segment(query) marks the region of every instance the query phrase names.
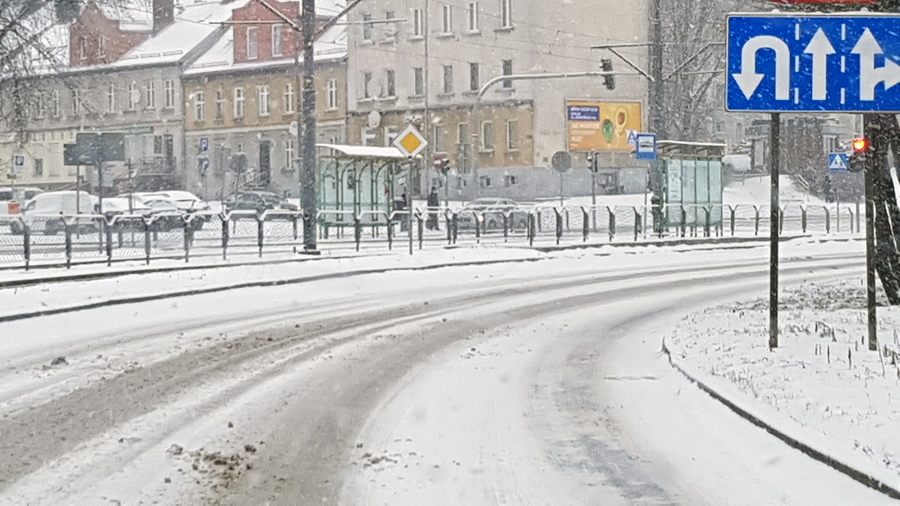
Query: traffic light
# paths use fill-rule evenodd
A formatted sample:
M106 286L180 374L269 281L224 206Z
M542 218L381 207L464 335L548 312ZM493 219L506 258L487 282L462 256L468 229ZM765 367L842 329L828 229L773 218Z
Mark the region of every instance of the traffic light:
M588 169L595 173L599 171L600 163L600 159L599 154L595 151L591 151L586 155Z
M606 88L610 90L614 90L616 86L615 81L615 75L603 75L603 81ZM605 72L613 72L613 67L611 59L601 59L601 70Z
M446 156L435 156L433 161L433 165L434 169L444 175L448 173L450 169L450 159Z
M870 145L869 139L863 138L857 138L852 141L852 146L853 150L850 156L848 170L851 172L861 172L865 169L866 163L866 158Z

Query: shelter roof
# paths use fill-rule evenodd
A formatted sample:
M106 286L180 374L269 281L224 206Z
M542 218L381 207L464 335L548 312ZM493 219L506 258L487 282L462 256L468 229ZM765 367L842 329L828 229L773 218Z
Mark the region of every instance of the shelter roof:
M407 157L402 154L398 148L392 146L388 147L364 146L325 144L317 144L316 146L320 148L324 148L333 150L343 157L348 158L371 158L386 159L405 160Z

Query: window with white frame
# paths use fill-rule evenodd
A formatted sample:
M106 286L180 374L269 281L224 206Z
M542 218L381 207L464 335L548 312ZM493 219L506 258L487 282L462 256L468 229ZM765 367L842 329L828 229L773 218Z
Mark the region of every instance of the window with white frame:
M478 17L478 2L469 2L467 12L467 28L469 32L476 32L479 30Z
M145 107L148 109L156 109L156 104L155 81L148 80L145 84Z
M284 89L284 113L295 113L295 94L294 87L292 83L286 83Z
M36 93L35 99L34 118L43 118L46 114L46 109L45 98L42 93Z
M61 116L60 99L60 94L59 90L53 90L52 95L51 111L53 115L53 117L57 117Z
M79 55L80 59L86 59L88 54L86 37L83 36L79 38Z
M272 26L272 57L278 57L283 56L283 26L277 24Z
M268 116L270 113L270 104L269 100L270 96L270 87L267 85L257 86L258 94L259 116Z
M293 137L289 137L285 143L285 166L289 169L293 169L295 163L296 141Z
M425 96L424 75L424 69L421 67L417 67L413 69L414 71L414 96Z
M364 146L372 147L376 145L377 134L375 130L367 127L363 127L361 132L361 136Z
M164 84L164 108L170 109L175 107L175 95L176 97L175 80L166 80Z
M413 9L413 36L419 38L424 37L425 33L424 13L422 9Z
M442 153L446 152L445 133L445 128L443 124L437 124L433 125L432 138L433 148L434 152L438 153Z
M480 67L478 63L469 63L470 75L470 91L479 91L480 87Z
M328 110L334 110L338 109L338 88L337 79L332 78L327 80L326 87L326 105Z
M512 60L502 60L502 75L507 76L512 75L513 71L513 64ZM512 88L512 80L504 79L502 82L502 88Z
M205 94L202 90L200 91L196 91L194 95L194 103L195 121L205 121Z
M385 146L392 146L397 137L399 133L397 127L393 126L385 126L384 129L384 136Z
M451 5L444 4L442 7L442 34L448 34L452 33L452 9Z
M372 23L372 14L363 14L363 41L372 41L374 32L374 23Z
M363 72L363 98L371 98L371 90L372 72Z
M384 28L384 36L386 40L394 40L397 32L396 23L390 21L395 18L394 11L385 11L385 18L386 22Z
M512 0L499 0L500 4L500 20L499 18L501 28L512 28Z
M453 93L453 65L443 65L443 93L448 94Z
M396 78L394 70L385 70L385 95L388 97L396 97Z
M134 111L138 108L140 100L140 92L138 89L137 83L131 82L128 88L128 111Z
M97 38L98 42L98 56L102 57L106 55L105 50L106 43L106 39L105 36L101 36Z
M507 151L515 151L519 149L518 120L509 120L506 125Z
M216 90L215 111L215 115L216 119L220 119L224 118L225 102L225 95L224 90L221 86Z
M258 27L249 27L247 30L247 40L246 44L247 50L247 59L254 60L258 58Z
M116 113L116 88L114 83L110 83L108 86L107 95L107 113Z
M245 104L244 87L238 87L234 89L234 118L243 118L245 113Z
M481 149L484 151L492 151L494 148L494 137L493 122L489 121L486 121L481 123Z
M72 115L80 115L82 112L82 106L83 108L81 90L76 88L71 90Z

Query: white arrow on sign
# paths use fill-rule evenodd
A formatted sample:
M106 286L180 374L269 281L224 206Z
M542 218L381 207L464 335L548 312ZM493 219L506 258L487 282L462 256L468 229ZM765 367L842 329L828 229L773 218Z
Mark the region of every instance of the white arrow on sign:
M820 27L817 31L803 53L812 55L813 62L812 69L812 96L813 100L827 100L827 57L836 52L833 46L824 31Z
M875 56L883 53L883 48L867 27L852 51L853 54L858 54L860 59L860 100L869 101L875 100L875 88L883 81L886 91L900 82L900 66L889 59L885 59L885 67L875 68Z
M776 55L775 88L775 100L790 100L790 51L786 42L774 36L759 36L749 39L742 49L741 73L732 75L748 100L752 97L765 75L756 73L756 53L762 49L771 49L775 51Z

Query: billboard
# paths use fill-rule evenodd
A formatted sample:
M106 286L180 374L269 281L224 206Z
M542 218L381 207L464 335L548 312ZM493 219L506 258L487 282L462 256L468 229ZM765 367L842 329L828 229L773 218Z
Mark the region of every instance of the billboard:
M642 114L640 102L567 101L566 106L568 141L568 151L630 151L634 148L628 144L628 137L629 131L642 132Z

